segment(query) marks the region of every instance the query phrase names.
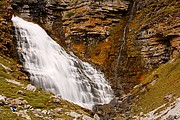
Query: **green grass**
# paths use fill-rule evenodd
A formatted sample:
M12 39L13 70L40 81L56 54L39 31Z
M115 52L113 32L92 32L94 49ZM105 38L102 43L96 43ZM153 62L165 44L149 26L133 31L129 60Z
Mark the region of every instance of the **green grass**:
M66 16L69 18L75 14L74 12L68 12Z
M164 99L164 97L168 94L172 94L179 98L180 94L180 88L179 90L180 84L180 58L176 58L176 59L170 61L165 64L162 65L157 69L147 75L147 76L142 82L143 85L146 85L146 91L144 92L140 92L140 90L137 90L138 88L132 92L139 97L135 99L134 102L136 101L137 103L136 108L135 106L134 111L142 111L145 113L146 113L166 103L167 103ZM154 76L158 76L158 78L154 85L148 84L146 83L149 83L153 81L154 80ZM138 103L137 101L138 99Z
M2 120L6 119L7 120L12 120L12 118L14 118L18 119L20 118L15 115L17 114L12 113L10 109L9 108L1 107L0 108L3 110L0 110L0 119Z
M7 5L7 1L5 0L1 0L0 5L0 6L5 5Z

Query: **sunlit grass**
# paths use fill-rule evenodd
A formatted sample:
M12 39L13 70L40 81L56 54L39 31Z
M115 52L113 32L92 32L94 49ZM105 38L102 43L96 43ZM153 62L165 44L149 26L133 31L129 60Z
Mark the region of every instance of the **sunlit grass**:
M180 96L180 88L179 90L180 84L180 58L176 58L167 63L160 66L159 68L148 74L142 82L143 83L141 84L146 86L146 91L144 92L140 92L139 90L135 92L134 93L134 94L139 95L137 104L134 110L137 111L142 111L146 113L160 106L165 103L167 103L164 99L164 97L168 94L172 94L177 97ZM154 76L158 76L157 80L153 85L151 84L154 79Z

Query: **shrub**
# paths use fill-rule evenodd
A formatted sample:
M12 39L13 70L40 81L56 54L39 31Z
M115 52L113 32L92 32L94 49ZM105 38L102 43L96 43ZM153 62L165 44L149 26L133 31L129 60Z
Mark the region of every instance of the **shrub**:
M69 18L75 14L74 12L68 12L66 16Z

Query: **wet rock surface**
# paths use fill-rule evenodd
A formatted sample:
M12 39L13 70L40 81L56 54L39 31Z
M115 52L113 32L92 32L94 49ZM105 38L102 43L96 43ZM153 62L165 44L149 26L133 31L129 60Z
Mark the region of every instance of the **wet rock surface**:
M124 95L121 97L115 97L112 101L111 99L110 103L102 105L95 105L92 110L93 110L93 111L97 117L98 118L102 120L111 120L120 118L123 119L128 119L132 118L132 116L130 112L130 111L134 105L131 102L131 100L135 97L131 94L126 94L128 95Z

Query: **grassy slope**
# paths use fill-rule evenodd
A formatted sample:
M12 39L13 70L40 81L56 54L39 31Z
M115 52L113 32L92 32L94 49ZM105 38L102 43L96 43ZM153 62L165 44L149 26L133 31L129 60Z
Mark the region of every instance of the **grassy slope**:
M141 87L139 87L135 88L132 92L137 97L133 101L137 103L136 107L134 108L134 112L137 112L142 111L145 113L146 113L160 106L166 102L164 99L165 96L169 94L173 94L175 97L179 97L180 95L180 88L179 90L180 84L180 57L173 59L165 64L161 65L160 67L148 74L146 76L142 82L142 83ZM150 83L154 83L151 81L155 81L155 79L156 81L153 85ZM156 78L158 76L157 80ZM172 102L171 100L170 102Z

